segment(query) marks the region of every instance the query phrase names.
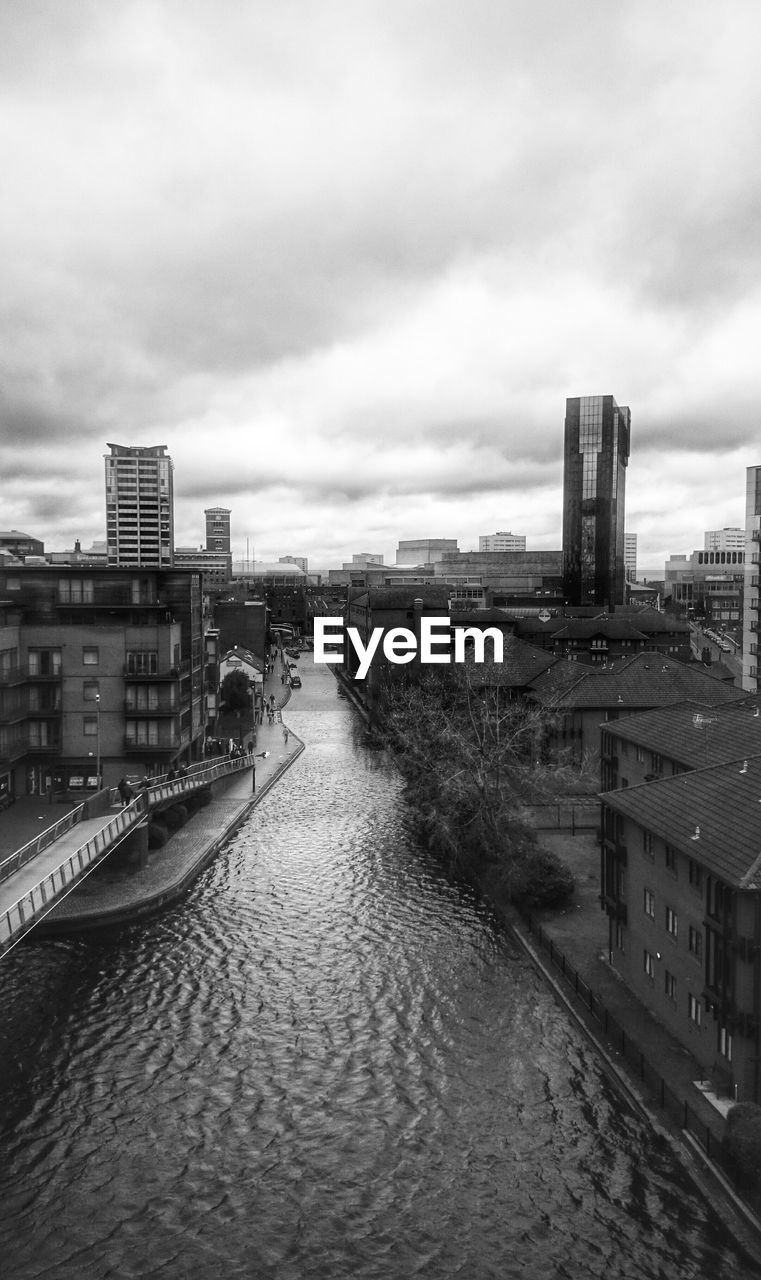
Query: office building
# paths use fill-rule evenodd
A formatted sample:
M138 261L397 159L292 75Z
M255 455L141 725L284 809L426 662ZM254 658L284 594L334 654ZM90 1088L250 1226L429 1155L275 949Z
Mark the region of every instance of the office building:
M494 535L479 535L479 553L517 552L526 551L526 535L516 535L510 532L496 532Z
M108 443L111 454L105 456L105 470L108 562L110 566L168 568L173 564L174 538L173 501L173 461L166 453L167 446L126 446Z
M632 582L636 580L637 570L637 533L626 533L625 534L625 546L624 557L626 582Z
M625 602L625 480L630 448L630 410L618 405L612 395L568 398L566 404L564 459L563 556L564 589L567 602L572 605L590 605L608 608Z
M761 613L759 609L759 551L761 547L761 466L747 467L746 479L745 564L743 615L743 689L757 693L759 686L759 632Z
M726 527L720 530L704 531L704 551L745 551L745 532L743 528L735 527Z
M423 539L400 540L397 547L396 560L396 565L428 565L440 562L446 552L456 552L458 548L457 540L444 538L421 538Z

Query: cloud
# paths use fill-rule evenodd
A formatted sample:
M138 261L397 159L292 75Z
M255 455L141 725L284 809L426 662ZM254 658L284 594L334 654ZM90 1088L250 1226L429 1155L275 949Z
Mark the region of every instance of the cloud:
M651 556L702 542L702 518L743 507L744 467L757 461L755 334L759 331L759 88L754 59L761 21L753 4L644 3L632 6L402 0L213 7L208 0L65 5L40 0L0 8L0 70L4 122L0 156L8 198L0 210L4 279L0 311L0 408L4 521L24 525L51 544L104 536L103 458L106 442L167 444L175 462L178 542L201 542L203 505L233 506L233 526L274 551L344 559L373 537L390 553L399 537L439 533L474 545L479 533L509 526L546 546L559 545L564 403L568 395L610 393L633 410L629 511Z

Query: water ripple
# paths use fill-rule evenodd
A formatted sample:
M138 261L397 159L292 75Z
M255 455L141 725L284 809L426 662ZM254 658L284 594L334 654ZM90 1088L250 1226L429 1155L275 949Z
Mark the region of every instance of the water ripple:
M151 1277L188 1280L213 1275L280 1280L395 1280L408 1277L637 1277L748 1276L748 1267L661 1143L621 1104L584 1041L475 897L449 881L409 839L399 778L381 753L369 751L329 672L304 662L303 687L286 714L308 749L174 910L106 937L31 941L5 961L2 1097L6 1145L0 1180L4 1201L0 1246L8 1280Z

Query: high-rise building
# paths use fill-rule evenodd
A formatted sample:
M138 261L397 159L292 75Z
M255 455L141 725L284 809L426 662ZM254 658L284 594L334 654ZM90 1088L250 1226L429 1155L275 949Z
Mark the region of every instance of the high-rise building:
M566 404L564 459L563 556L564 593L568 604L610 607L624 602L625 585L625 479L630 447L630 409L617 404L612 395L568 398Z
M624 554L625 562L625 570L626 580L632 582L636 580L637 570L637 533L626 533L625 534L625 550Z
M519 552L526 550L526 535L515 535L510 532L497 532L493 535L479 535L479 553Z
M761 626L761 618L759 584L761 536L761 466L750 466L746 473L745 570L743 617L743 670L742 685L745 690L756 693L759 688L759 630Z
M458 544L456 539L438 538L421 538L423 539L400 540L397 547L396 560L396 565L410 565L433 564L442 560L444 553L458 550Z
M174 538L173 501L173 461L166 453L167 445L147 446L126 446L108 443L111 455L105 455L105 471L108 562L109 566L168 568L173 564Z

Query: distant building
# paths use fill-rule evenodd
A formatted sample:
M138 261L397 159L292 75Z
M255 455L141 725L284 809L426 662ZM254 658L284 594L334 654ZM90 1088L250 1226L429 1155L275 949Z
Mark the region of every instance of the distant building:
M430 565L438 563L443 557L446 552L458 552L457 539L435 538L426 539L400 540L397 547L396 558L396 565Z
M231 556L231 509L219 507L213 507L204 510L206 526L206 550L222 555Z
M565 595L569 604L607 606L622 604L625 598L625 480L630 448L630 410L616 403L612 395L568 398L566 402L564 454L563 573Z
M719 625L737 625L742 617L745 551L741 550L696 550L690 556L673 554L665 564L664 601Z
M706 531L704 535L704 551L745 551L745 532L743 528L735 527L728 527L721 530Z
M526 535L514 535L510 532L498 532L491 535L479 535L479 549L480 553L526 551Z
M299 557L287 555L285 556L279 557L278 563L283 564L292 564L301 569L303 573L308 574L308 559L305 557Z
M22 560L29 555L40 556L44 555L44 543L40 540L17 530L0 531L0 551L5 551Z
M173 562L174 540L173 485L173 461L166 453L167 446L128 446L108 444L111 454L105 456L107 547L108 564L113 566L170 568Z
M743 623L743 688L753 693L759 690L759 631L761 627L761 619L759 587L759 553L761 546L761 466L747 467L746 479L745 565Z
M223 587L230 582L231 576L230 570L231 560L229 554L203 549L175 547L173 559L175 567L193 570L201 574L205 591Z
M632 582L636 580L637 572L637 533L625 533L625 544L624 557L626 578L627 582Z

